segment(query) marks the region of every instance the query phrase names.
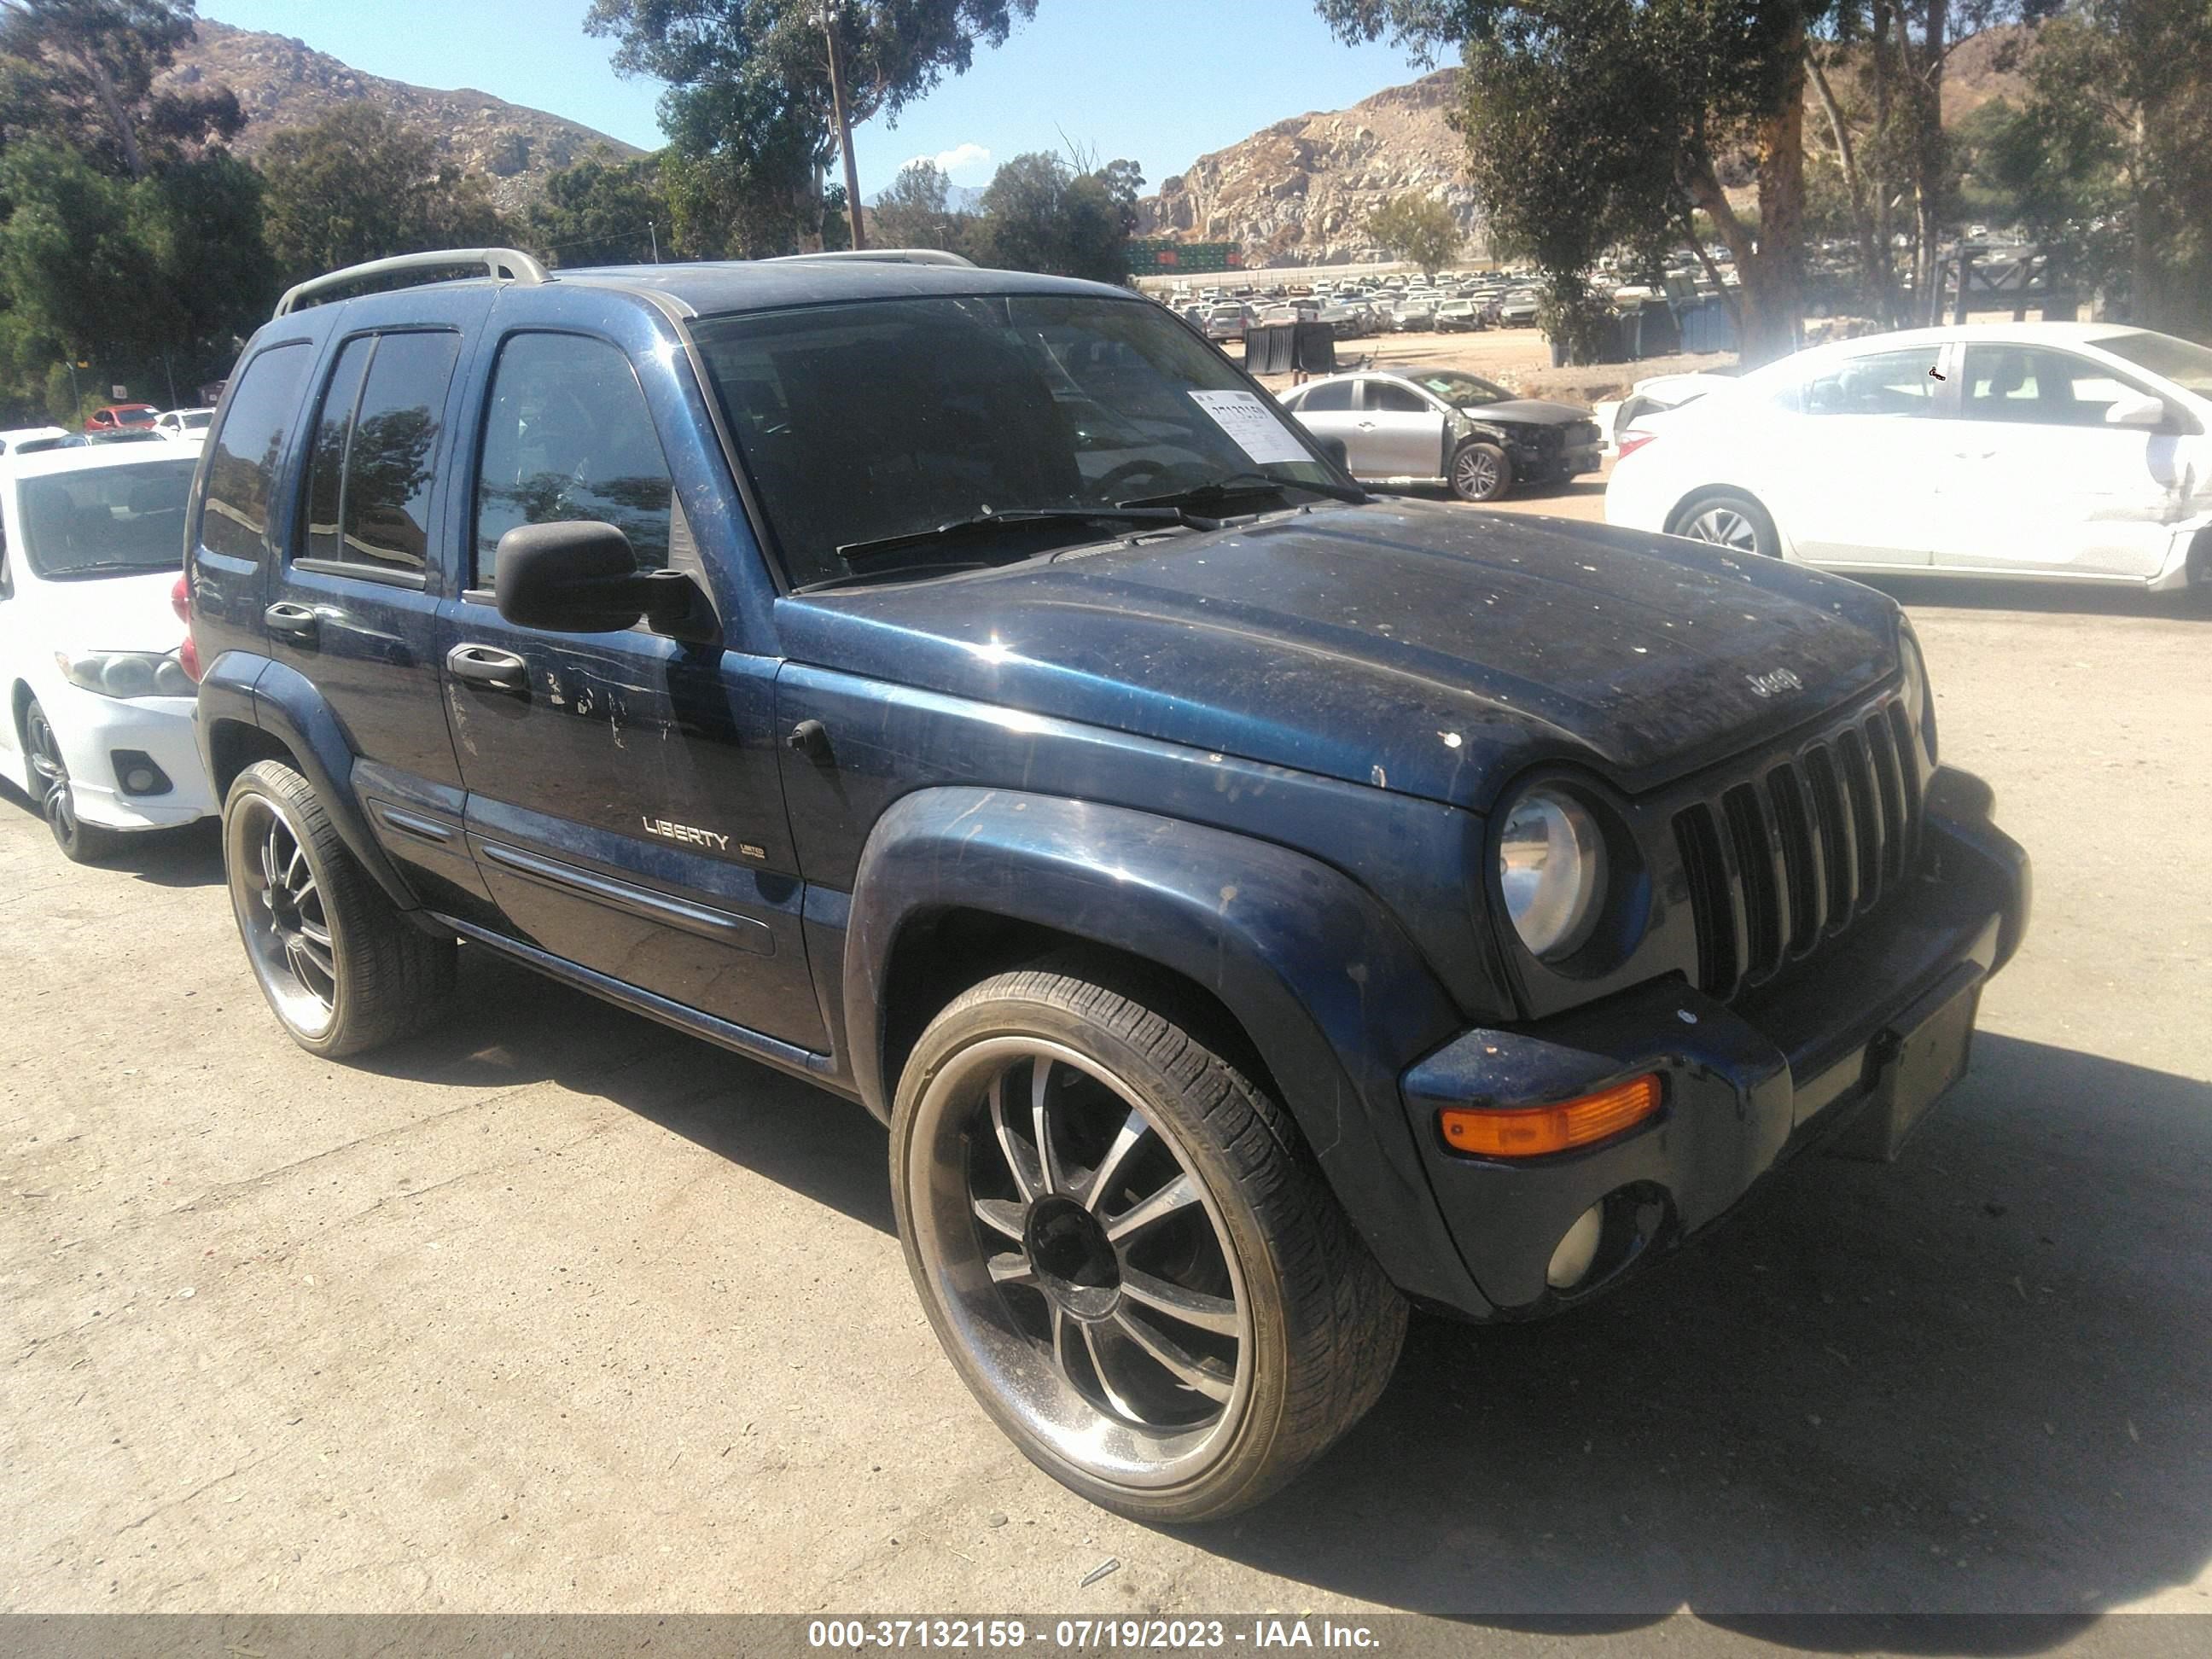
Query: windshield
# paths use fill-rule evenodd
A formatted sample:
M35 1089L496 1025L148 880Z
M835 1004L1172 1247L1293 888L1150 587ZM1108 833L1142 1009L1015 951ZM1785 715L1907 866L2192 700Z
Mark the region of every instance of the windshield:
M22 479L19 484L19 506L27 553L32 568L43 578L58 579L182 568L185 501L197 462L184 459L140 465L106 466Z
M981 516L1112 505L1237 480L1325 491L1337 480L1278 409L1192 334L1142 301L1047 295L885 300L720 318L695 325L695 336L794 586L841 578L851 568L837 551ZM1061 544L1106 532L1066 520L1052 532Z
M2095 339L2094 344L2200 396L2212 397L2212 350L2175 337L2148 331L2140 331Z
M1417 384L1453 406L1460 408L1476 407L1513 400L1514 394L1493 383L1460 371L1437 370L1409 376Z

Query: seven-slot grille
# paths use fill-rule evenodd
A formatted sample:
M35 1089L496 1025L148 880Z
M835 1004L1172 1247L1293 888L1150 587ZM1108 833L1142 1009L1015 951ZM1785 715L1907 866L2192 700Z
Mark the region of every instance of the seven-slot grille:
M1911 858L1922 810L1911 726L1901 702L1893 698L1801 749L1722 785L1675 814L1674 823L1697 923L1699 988L1723 1000L1765 981L1849 925L1904 875Z

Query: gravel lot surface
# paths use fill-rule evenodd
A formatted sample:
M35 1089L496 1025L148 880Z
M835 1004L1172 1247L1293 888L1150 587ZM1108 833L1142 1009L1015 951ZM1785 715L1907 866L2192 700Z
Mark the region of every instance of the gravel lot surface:
M2136 600L1919 585L1901 588L1928 647L1947 755L1995 781L2002 820L2036 858L2037 912L2025 954L1988 992L1973 1069L1893 1167L1802 1163L1731 1228L1623 1293L1561 1322L1486 1332L1420 1321L1382 1405L1304 1485L1238 1523L1149 1531L1087 1506L1030 1468L969 1401L924 1325L891 1231L882 1132L856 1108L468 950L451 1023L362 1066L322 1064L291 1047L263 1008L233 929L211 832L141 845L108 869L65 865L19 795L0 799L0 1265L11 1333L0 1376L0 1604L15 1610L1431 1610L1488 1619L1468 1638L1502 1648L1527 1614L1698 1615L1669 1641L1702 1652L1739 1641L1731 1617L1771 1611L2212 1609L2212 1096L2209 622ZM1595 518L1596 483L1510 505ZM2017 1638L2040 1648L2075 1633L2070 1619Z

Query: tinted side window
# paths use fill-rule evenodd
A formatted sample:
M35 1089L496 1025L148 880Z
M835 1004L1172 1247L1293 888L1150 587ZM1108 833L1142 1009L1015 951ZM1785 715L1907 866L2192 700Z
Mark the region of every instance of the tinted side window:
M1808 416L1856 415L1920 416L1935 415L1937 383L1929 372L1936 367L1940 348L1933 345L1923 349L1878 354L1848 359L1808 378L1803 386L1803 412Z
M340 515L340 556L344 561L416 573L424 570L428 551L428 514L445 398L459 348L459 336L449 332L392 333L377 337L347 448Z
M1407 388L1387 382L1368 381L1366 405L1370 410L1400 413L1434 413L1431 406L1418 394Z
M342 484L347 440L351 431L366 366L377 344L373 336L349 340L342 349L325 392L309 456L301 556L334 561L343 556L339 532Z
M222 424L213 440L198 538L212 552L257 562L263 556L273 475L289 434L312 355L305 343L289 343L258 352L246 367Z
M607 342L570 335L526 333L511 337L500 352L486 417L476 514L477 586L489 587L494 580L497 543L506 531L528 524L590 520L615 525L626 533L641 569L665 569L669 559L672 492L670 474L640 386L626 356Z
M1353 381L1346 380L1328 382L1314 387L1307 392L1298 406L1302 412L1343 411L1351 410Z

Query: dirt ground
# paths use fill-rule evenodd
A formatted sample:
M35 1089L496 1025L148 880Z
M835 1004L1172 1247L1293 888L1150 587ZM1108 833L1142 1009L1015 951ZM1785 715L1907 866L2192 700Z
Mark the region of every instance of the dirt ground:
M1580 1614L1614 1637L1680 1608L1669 1644L1707 1653L1762 1611L2043 1611L2071 1616L2015 1638L2041 1649L2107 1608L2212 1611L2212 1035L2209 623L2137 600L1920 585L1901 588L1929 650L1946 754L1995 781L2002 821L2036 858L2037 911L2024 955L1988 990L1972 1071L1893 1167L1801 1163L1735 1224L1630 1290L1559 1322L1484 1332L1420 1320L1382 1405L1302 1486L1236 1523L1180 1532L1143 1528L1085 1505L1030 1468L969 1400L924 1325L892 1233L882 1131L854 1107L467 950L452 1022L363 1066L319 1063L283 1039L247 975L207 832L139 846L108 869L65 865L20 796L0 803L0 1253L9 1339L0 1384L0 1578L8 1610L1321 1611L1367 1606L1469 1615L1467 1645L1504 1650L1531 1614ZM1596 514L1590 482L1514 507Z

